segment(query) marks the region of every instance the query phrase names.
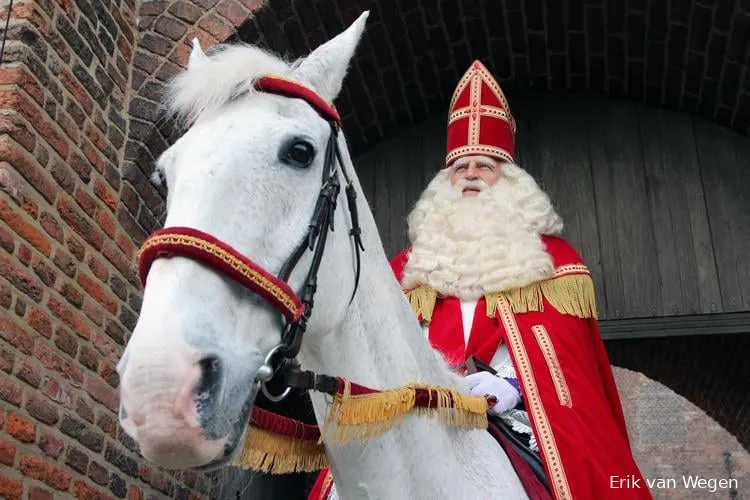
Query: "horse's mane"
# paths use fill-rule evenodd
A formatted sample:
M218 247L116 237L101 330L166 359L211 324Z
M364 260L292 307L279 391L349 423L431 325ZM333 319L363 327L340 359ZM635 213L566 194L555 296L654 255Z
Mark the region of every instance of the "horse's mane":
M170 81L166 88L166 106L170 113L180 122L191 122L204 112L212 112L238 96L254 91L253 84L260 77L272 74L286 77L297 64L287 62L275 55L258 47L245 44L220 44L211 48L208 58L198 67L180 73Z

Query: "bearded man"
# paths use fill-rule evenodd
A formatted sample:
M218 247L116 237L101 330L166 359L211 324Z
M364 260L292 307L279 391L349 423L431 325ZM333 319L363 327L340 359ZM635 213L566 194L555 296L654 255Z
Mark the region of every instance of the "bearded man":
M548 197L529 174L514 163L516 123L498 82L481 62L475 61L458 83L451 102L448 124L446 165L427 186L407 220L411 246L397 255L390 263L432 346L441 352L449 366L464 374L467 362L476 359L493 369L466 374L470 393L497 401L488 411L533 456L542 463L548 490L554 499L652 498L632 455L624 417L610 364L597 326L593 281L577 251L559 236L564 225ZM331 492L331 478L324 470L309 498L326 498Z

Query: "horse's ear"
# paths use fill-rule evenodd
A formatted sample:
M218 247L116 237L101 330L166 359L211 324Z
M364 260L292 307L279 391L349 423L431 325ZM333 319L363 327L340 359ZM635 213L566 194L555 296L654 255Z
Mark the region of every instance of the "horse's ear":
M366 11L343 32L316 49L307 57L303 59L294 71L294 75L297 80L312 87L327 101L333 102L339 93L351 59L363 32L366 21L370 11Z
M207 56L202 49L199 39L197 37L192 40L193 47L189 57L187 68L188 71L194 70L198 69L206 64L209 60Z

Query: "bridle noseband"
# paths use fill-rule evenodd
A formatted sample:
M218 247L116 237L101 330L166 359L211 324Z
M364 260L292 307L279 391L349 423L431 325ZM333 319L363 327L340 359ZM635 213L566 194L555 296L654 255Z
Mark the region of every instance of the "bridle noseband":
M354 240L356 259L355 284L350 303L356 293L360 272L360 251L364 251L358 219L355 189L345 167L338 144L338 136L341 120L335 108L310 89L296 82L282 77L269 76L258 79L254 85L257 90L287 97L303 99L329 123L331 131L325 153L320 192L305 236L275 276L230 246L207 233L189 227L170 227L153 232L143 244L138 255L138 272L141 283L145 287L148 272L155 259L177 256L193 259L236 281L257 294L282 313L285 321L281 335L281 342L269 351L256 376L256 382L269 400L276 402L285 398L293 388L322 390L329 393L335 392L337 382L335 378L302 371L295 359L301 347L307 324L312 312L317 284L317 277L329 231L334 231L334 216L341 187L338 172L342 173L346 182L345 190L351 221L350 235ZM286 282L306 250L312 251L312 261L298 296ZM272 395L266 386L272 379L283 374L285 388L281 395Z

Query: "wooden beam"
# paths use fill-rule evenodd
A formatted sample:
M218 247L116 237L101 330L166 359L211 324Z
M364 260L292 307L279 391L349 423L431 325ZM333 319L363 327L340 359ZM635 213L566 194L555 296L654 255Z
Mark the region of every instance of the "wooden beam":
M628 339L700 335L729 334L750 334L750 312L739 312L737 313L722 313L698 315L610 320L599 320L599 326L603 340L621 340Z

